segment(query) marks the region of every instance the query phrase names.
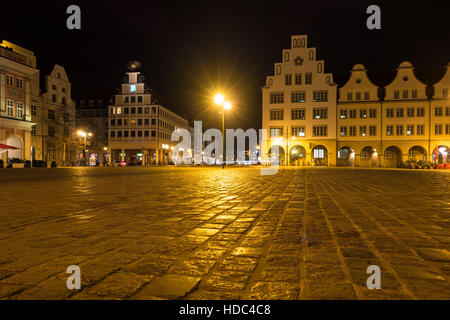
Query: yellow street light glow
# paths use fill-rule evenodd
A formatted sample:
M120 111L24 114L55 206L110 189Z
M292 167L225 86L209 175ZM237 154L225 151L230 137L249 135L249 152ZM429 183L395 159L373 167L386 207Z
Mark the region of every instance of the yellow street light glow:
M84 137L86 136L86 132L82 131L83 130L78 130L77 133L77 135Z
M231 109L232 105L230 101L229 103L228 101L223 104L225 105L223 105L226 110L227 110Z
M222 105L224 103L225 99L223 95L221 94L216 94L214 98L214 102L219 105Z
M94 134L91 133L86 134L90 137Z
M103 148L105 152L106 150L107 152L107 147L106 146Z

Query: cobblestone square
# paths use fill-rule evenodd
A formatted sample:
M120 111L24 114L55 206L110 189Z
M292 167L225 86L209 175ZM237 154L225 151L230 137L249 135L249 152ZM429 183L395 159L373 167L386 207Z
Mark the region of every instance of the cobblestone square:
M0 169L0 186L3 198L0 216L0 299L450 299L450 172L431 170L397 170L330 168L286 168L271 176L261 176L259 168L166 167L154 168L129 167L125 168L9 169ZM66 268L75 264L81 269L81 290L68 290ZM367 270L371 264L381 268L381 289L367 289Z

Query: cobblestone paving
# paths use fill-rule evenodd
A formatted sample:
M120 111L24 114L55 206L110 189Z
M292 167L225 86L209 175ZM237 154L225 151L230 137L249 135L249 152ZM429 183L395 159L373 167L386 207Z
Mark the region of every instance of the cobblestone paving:
M338 169L284 169L274 176L261 176L258 168L86 168L65 169L0 169L0 192L2 205L0 215L0 299L450 299L450 172L402 170ZM66 267L76 264L81 268L82 290L68 290ZM381 290L369 290L366 286L368 266L374 264L381 268Z

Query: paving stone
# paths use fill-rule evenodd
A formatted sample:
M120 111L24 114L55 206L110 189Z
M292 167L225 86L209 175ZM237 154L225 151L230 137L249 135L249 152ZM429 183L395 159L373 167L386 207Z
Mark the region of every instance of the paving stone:
M271 282L258 282L251 288L250 299L261 300L296 300L300 289L297 286L285 283Z
M186 296L197 288L201 280L201 277L193 277L177 275L164 275L164 276L155 278L145 287L138 292L133 298L144 298L153 296L158 297L169 299L178 299L182 298Z

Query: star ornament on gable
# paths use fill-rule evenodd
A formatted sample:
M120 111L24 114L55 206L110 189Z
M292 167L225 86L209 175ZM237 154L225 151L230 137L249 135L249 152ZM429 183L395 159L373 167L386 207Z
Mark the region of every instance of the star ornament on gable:
M301 57L297 56L294 60L295 65L297 66L302 65L303 61L303 59Z

